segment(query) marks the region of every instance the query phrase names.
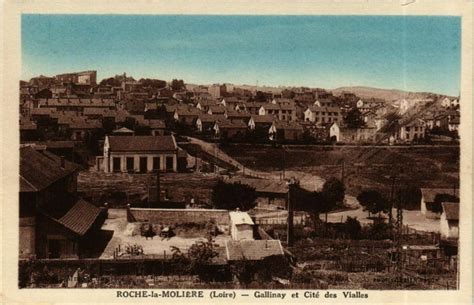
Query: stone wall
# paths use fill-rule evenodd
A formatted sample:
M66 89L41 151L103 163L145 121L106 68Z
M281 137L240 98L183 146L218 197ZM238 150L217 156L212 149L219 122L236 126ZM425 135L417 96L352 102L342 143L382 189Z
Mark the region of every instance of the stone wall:
M129 221L134 222L148 222L156 224L169 225L189 223L207 223L214 220L217 225L229 225L230 220L228 210L206 209L157 209L135 208L130 208L128 213Z

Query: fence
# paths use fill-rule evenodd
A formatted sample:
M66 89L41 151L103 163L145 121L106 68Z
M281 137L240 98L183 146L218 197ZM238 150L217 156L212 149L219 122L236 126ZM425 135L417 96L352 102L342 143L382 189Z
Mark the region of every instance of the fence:
M286 215L281 217L262 217L256 218L255 217L254 222L259 225L286 225L287 223L287 219ZM293 219L293 224L296 225L306 225L307 221L307 217L305 216L294 216Z

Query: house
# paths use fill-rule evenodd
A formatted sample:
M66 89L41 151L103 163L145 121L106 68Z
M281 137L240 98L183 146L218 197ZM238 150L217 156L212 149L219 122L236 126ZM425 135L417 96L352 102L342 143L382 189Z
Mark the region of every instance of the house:
M442 207L443 211L440 217L440 232L442 237L446 239L452 239L450 238L457 239L459 236L459 203L455 202L442 202Z
M374 143L376 140L376 132L377 132L376 128L342 128L339 133L340 135L340 142L349 143Z
M227 261L231 262L240 261L261 261L268 257L278 256L283 257L284 253L280 240L243 240L239 241L226 241L226 249Z
M442 207L440 202L435 202L436 195L439 195L445 197L459 198L459 189L439 188L421 188L421 192L422 196L421 197L420 208L421 214L427 218L436 219L440 218L440 215L442 211Z
M356 103L356 107L360 109L361 108L364 106L364 101L361 99L359 99Z
M135 132L134 131L129 129L125 127L123 127L112 131L113 135L122 136L133 136Z
M235 107L242 104L246 102L246 101L247 100L236 97L224 97L220 102L221 105L229 109L235 109Z
M225 139L230 138L236 138L240 137L240 138L244 137L247 131L247 126L244 122L239 120L235 121L232 121L227 119L225 120L216 121L213 128L216 136L218 136Z
M459 129L460 119L459 117L456 117L448 121L448 129L449 131L453 131L458 132Z
M223 115L225 114L227 110L225 106L221 105L209 105L208 108L207 113L211 115Z
M225 117L228 119L234 121L238 120L248 123L249 120L251 116L251 114L247 112L234 110L228 110L227 112L226 110Z
M341 109L338 107L326 107L310 106L305 110L304 115L304 120L310 122L322 124L336 122L342 122L343 119Z
M174 136L171 135L167 136L106 136L104 143L104 154L102 158L98 158L99 167L102 160L103 170L108 173L129 172L135 172L144 173L156 171L173 172L177 172L177 154L178 148Z
M221 114L222 115L212 115L204 113L205 114L200 114L196 121L196 127L198 131L199 132L208 133L213 131L214 129L213 128L216 122L219 121L226 120L225 116Z
M181 123L189 126L194 125L196 120L201 112L198 109L190 107L180 107L175 110L173 117L175 120Z
M319 98L314 101L313 106L320 107L337 107L337 103L331 99L327 98Z
M446 108L450 107L452 102L451 101L448 97L444 97L441 101L440 103L442 107Z
M404 114L407 112L411 105L411 104L408 100L404 98L405 99L400 100L396 102L398 104L399 112L399 113L403 115Z
M254 240L253 233L254 223L250 217L248 213L244 212L236 211L234 212L229 212L230 222L229 224L230 228L230 234L233 240L237 241L244 240Z
M164 135L166 129L166 125L164 121L162 120L155 119L151 119L147 121L147 125L150 129L151 133L151 135L156 136L160 136Z
M341 140L340 129L339 125L335 122L331 124L329 128L329 139L332 141L336 142L340 142Z
M270 103L268 103L261 106L258 113L260 115L270 115L281 121L296 121L296 107L294 103L273 103L273 101L284 100L293 101L288 99L275 99Z
M226 180L231 183L238 183L247 185L255 189L257 196L256 201L258 208L273 209L280 209L282 210L287 208L288 190L288 184L284 181L278 181L270 179L244 178L245 177L234 176Z
M28 119L22 116L20 118L20 142L36 140L38 139L37 126L35 122Z
M263 128L268 129L276 119L273 116L269 115L252 115L248 121L248 125L250 130L254 130L259 128Z
M247 112L251 113L249 114L257 115L259 114L259 110L262 106L263 105L267 103L259 102L247 102L245 105Z
M404 142L410 142L422 139L425 137L426 125L425 121L421 119L415 119L405 124L401 125L398 131L398 139Z
M89 257L93 248L93 244L106 217L106 211L81 199L76 199L78 165L68 161L47 151L36 150L31 147L21 147L20 152L20 204L20 223L19 254L20 258L76 258Z
M300 123L294 122L274 121L269 129L268 134L269 132L269 138L274 141L296 141L301 140L303 133L303 128Z
M68 129L71 135L71 140L79 141L86 140L90 138L94 131L97 131L102 128L102 124L101 121L95 120L86 120L82 121L80 120L78 121L73 121L69 124Z
M201 101L200 99L196 105L196 108L204 112L208 112L210 106L217 106L217 101L213 100L203 99Z

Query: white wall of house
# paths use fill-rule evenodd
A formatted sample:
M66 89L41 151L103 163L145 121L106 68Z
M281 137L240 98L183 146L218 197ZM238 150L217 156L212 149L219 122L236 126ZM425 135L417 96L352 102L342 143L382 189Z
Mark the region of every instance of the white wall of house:
M116 172L114 165L114 158L120 158L120 168L119 172L128 172L127 167L127 158L133 158L133 172L140 172L140 158L143 157L147 158L147 163L146 172L153 172L153 157L160 157L160 171L170 171L177 172L177 159L176 154L172 153L147 153L149 154L141 153L116 153L112 152L109 157L104 158L109 163L109 168L105 167L105 172ZM166 162L167 158L172 158L173 164L171 169L167 167Z
M334 136L336 138L336 142L339 142L340 140L340 129L338 125L334 123L335 124L332 124L330 128L329 133L330 138L332 138Z
M20 253L19 254L20 258L28 258L36 253L35 245L36 235L35 230L36 226L35 217L21 217L20 220L20 231L19 233L21 237L19 240L19 249Z
M236 225L231 223L231 235L232 239L237 241L242 240L253 240L253 226L249 224L240 224Z
M456 221L449 221L446 219L446 215L444 212L441 214L440 221L440 233L443 238L458 238L459 236L459 229L458 222Z

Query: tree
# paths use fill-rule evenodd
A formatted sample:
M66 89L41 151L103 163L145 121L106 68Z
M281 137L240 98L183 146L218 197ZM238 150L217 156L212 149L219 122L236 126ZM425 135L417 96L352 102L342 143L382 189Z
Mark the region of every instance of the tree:
M219 180L214 186L212 192L212 201L215 208L231 210L239 209L245 211L254 208L256 204L255 199L256 201L257 196L255 188L238 182L236 183L227 183L221 180Z
M298 186L293 186L291 194L291 199L294 203L294 210L304 211L309 213L311 215L314 228L316 229L317 225L320 221L320 213L324 212L322 194L319 192L312 192L304 189Z
M359 128L364 127L365 123L363 119L362 114L358 108L354 107L347 114L347 115L344 120L348 128Z
M374 214L382 212L388 212L390 208L390 204L387 199L383 196L376 190L367 190L362 192L356 197L359 202L369 214L369 218L371 213Z
M321 212L325 213L326 224L327 222L327 213L335 208L336 206L344 201L345 193L345 187L343 183L339 179L332 177L324 183L321 194L322 198Z
M184 81L182 80L173 79L171 83L171 87L173 91L179 91L184 89L185 88Z
M199 240L191 246L188 251L188 257L190 261L190 269L198 275L201 280L207 281L211 280L213 276L213 272L209 271L209 266L214 258L220 254L215 250L215 246L211 239L205 242Z
M347 235L352 239L357 239L361 236L360 235L362 228L360 223L357 219L357 217L351 218L353 217L347 217L345 224L345 230Z
M342 202L343 202L345 195L345 187L343 183L338 179L334 177L332 177L325 182L322 189L322 194L325 200L331 201L330 202L330 204L338 204Z

